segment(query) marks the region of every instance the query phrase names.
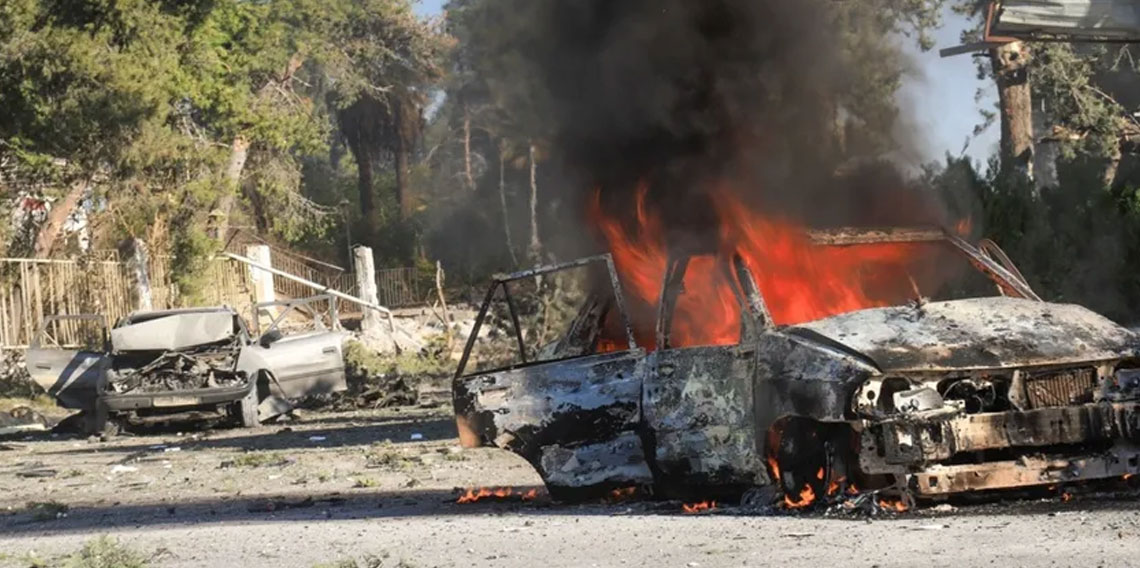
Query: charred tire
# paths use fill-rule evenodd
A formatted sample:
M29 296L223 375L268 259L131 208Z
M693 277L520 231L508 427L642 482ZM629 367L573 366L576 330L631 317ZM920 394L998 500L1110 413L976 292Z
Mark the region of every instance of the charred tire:
M238 412L241 424L245 428L257 428L260 424L258 410L259 403L257 389L253 388L250 393L238 402Z
M829 458L827 449L825 429L817 422L805 418L791 417L783 421L776 447L772 448L781 472L779 479L781 488L785 494L793 496L799 495L809 485L816 496L826 494L826 484L818 473L829 469Z
M109 409L98 400L91 408L83 411L83 419L82 426L84 435L91 436L116 435L118 431L117 425L113 425L110 420L109 415Z

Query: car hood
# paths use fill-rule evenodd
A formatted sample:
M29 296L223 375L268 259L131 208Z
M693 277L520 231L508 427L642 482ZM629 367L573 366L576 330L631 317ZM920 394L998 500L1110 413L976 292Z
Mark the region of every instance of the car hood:
M863 310L791 327L788 332L804 337L838 343L871 359L883 372L936 371L1008 368L1110 360L1133 356L1136 352L1138 335L1083 307L1000 297Z

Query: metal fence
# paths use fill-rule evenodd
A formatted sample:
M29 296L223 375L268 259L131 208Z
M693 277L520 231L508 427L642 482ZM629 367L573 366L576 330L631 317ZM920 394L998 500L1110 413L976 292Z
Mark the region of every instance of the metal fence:
M378 301L380 305L391 308L415 307L430 303L429 298L433 292L433 281L416 268L398 268L394 269L383 269L375 271ZM344 273L333 279L330 285L333 289L355 296L359 296L356 274ZM357 305L342 301L338 306L338 311L345 313L358 313L361 308Z

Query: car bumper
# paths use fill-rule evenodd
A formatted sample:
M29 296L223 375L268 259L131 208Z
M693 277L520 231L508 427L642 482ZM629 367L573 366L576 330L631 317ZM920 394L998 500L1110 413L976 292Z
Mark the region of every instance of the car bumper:
M1140 473L1140 402L1094 404L1078 406L943 417L904 416L878 422L864 423L861 438L860 467L865 474L891 474L903 477L911 490L919 496L943 496L978 490L1014 488L1111 478Z
M237 387L232 387L171 392L136 394L104 394L100 400L111 412L125 412L148 409L182 409L232 403L240 400L249 394L253 387L253 383Z

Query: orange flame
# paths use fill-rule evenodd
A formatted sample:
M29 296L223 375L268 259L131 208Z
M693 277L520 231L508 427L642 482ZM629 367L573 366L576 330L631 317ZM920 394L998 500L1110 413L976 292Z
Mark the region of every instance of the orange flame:
M1122 477L1122 479L1126 481L1133 477L1133 474L1129 473L1128 474L1124 474Z
M847 480L844 476L839 478L831 481L828 488L827 496L833 496L839 493L843 483Z
M611 503L618 503L629 500L635 496L638 490L638 487L629 487L625 488L621 488L611 491L604 500Z
M716 501L707 501L691 504L683 504L682 508L685 514L695 514L716 509L717 505Z
M968 237L973 231L973 218L967 217L958 222L955 228L957 235L964 238Z
M816 495L814 489L809 485L805 485L803 489L801 490L798 501L793 501L789 495L785 495L784 499L784 503L787 508L794 509L804 508L807 507L816 501Z
M1068 502L1072 499L1072 495L1070 493L1066 492L1061 495L1061 498L1062 502Z
M531 489L525 492L520 493L513 489L514 488L489 488L467 489L465 493L458 498L456 504L468 504L477 502L481 500L488 499L504 500L514 498L524 501L530 501L536 499L538 495L538 489Z
M878 504L882 509L899 513L905 512L908 510L908 506L901 500L895 501L890 501L883 499L879 499Z
M739 301L733 291L736 277L721 269L724 260L738 254L753 273L774 322L779 325L793 325L853 311L904 303L944 279L946 263L931 257L932 243L877 243L835 247L817 246L803 227L757 214L730 191L713 192L714 207L720 219L719 252L691 258L673 314L671 336L674 347L730 345L739 342L741 317ZM649 186L644 181L638 185L634 208L637 225L632 230L618 217L602 210L600 192L596 193L589 212L609 246L634 312L635 336L639 344L651 350L656 348L653 322L666 273L668 258L665 230L659 218L649 212L646 202ZM603 352L616 350L614 337L606 337L598 349Z
M781 478L781 473L778 462L774 455L768 454L767 460L773 474L773 481L779 482Z

